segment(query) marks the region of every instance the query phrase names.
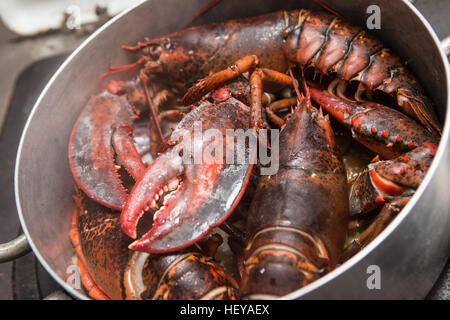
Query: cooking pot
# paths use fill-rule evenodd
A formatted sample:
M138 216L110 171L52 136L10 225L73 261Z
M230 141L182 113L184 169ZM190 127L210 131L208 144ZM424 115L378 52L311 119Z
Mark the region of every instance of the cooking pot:
M67 157L69 136L76 119L89 96L98 92L97 81L110 62L115 65L125 64L136 58L120 49L123 44L133 44L142 39L175 31L197 14L205 5L205 0L155 0L145 2L114 18L96 32L69 57L52 78L37 101L25 127L18 150L15 173L15 192L20 221L29 244L42 264L55 280L72 296L81 299L89 299L82 289L74 287L67 282L68 277L73 276L73 253L69 233L74 204L72 198L74 184ZM438 151L425 179L405 208L379 236L350 260L315 282L286 296L287 299L310 298L331 299L421 299L428 293L443 267L450 249L450 199L448 192L450 177L450 164L449 125L446 121ZM358 0L350 1L322 1L354 23L364 26L369 15L367 8L374 4L381 9L381 29L373 31L404 59L423 84L427 94L435 103L438 115L443 123L450 107L449 87L450 83L448 62L431 27L419 12L407 1L377 0ZM276 10L301 8L320 9L312 0L226 0L199 19L196 24L222 21L232 18L252 16ZM25 236L13 243L21 248L19 255L27 248ZM0 250L7 251L11 246Z

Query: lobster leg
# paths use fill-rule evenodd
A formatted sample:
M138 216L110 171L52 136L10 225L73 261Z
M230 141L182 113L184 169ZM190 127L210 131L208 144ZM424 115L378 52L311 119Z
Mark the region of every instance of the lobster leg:
M108 83L107 90L116 95L125 95L130 103L136 110L137 115L138 115L145 110L149 110L150 112L149 118L150 122L150 146L152 155L155 156L165 144L161 144L162 130L161 132L160 120L155 122L153 119L153 115L159 113L159 109L171 94L169 90L165 89L164 86L159 83L151 83L148 89L148 85L142 85L149 82L144 71L142 71L138 80L125 82L123 81L116 81L112 80ZM154 96L150 97L149 88ZM119 72L122 67L117 67Z
M266 109L266 111L268 107L272 112L276 112L281 110L289 108L296 105L297 101L297 98L293 97L295 98L287 98L278 100L270 104L269 105Z
M342 124L352 130L353 137L369 149L390 160L371 163L366 171L359 175L352 186L350 194L350 215L353 216L361 213L365 213L382 206L385 202L397 197L407 197L412 195L423 179L425 174L428 170L437 148L438 139L415 121L399 112L379 104L369 103L355 103L337 97L326 91L313 86L310 90L311 98Z
M288 86L292 86L292 78L285 74L270 69L260 68L256 68L259 62L258 56L252 55L241 58L232 65L225 69L215 73L199 81L189 89L182 99L182 103L187 104L195 103L208 93L229 81L236 78L246 72L250 72L251 112L251 120L250 127L258 129L264 127L262 116L262 109L265 95L262 87L271 87L280 88ZM277 108L276 104L269 112L271 119L280 124L279 118L274 113L272 109ZM297 103L294 100L293 104ZM289 103L293 100L292 98Z
M252 69L256 68L259 62L258 56L252 55L250 56L246 56L238 60L233 64L227 68L211 75L199 81L186 92L181 101L185 105L193 104L198 101L208 93L219 87L221 85L228 81L236 78L240 75Z
M273 70L267 69L261 69L259 68L252 72L250 79L251 89L251 127L254 128L259 129L264 127L262 116L262 111L263 83L265 87L266 86L271 84L281 86L281 87L292 86L292 78L287 75Z
M264 100L262 97L262 82L266 86L271 85L278 88L292 85L292 79L287 75L271 69L263 68L256 68L259 63L259 58L255 55L249 55L238 60L228 67L227 68L212 74L205 78L200 80L188 90L181 100L184 105L192 104L198 101L208 93L229 81L238 77L246 72L251 72L253 80L249 80L253 86L252 92L257 92L260 97L253 99L259 101Z
M180 110L174 109L172 110L167 110L160 112L158 116L158 120L160 123L166 119L174 121L179 121L183 118L182 117L186 115L186 113Z
M274 125L279 128L281 128L285 125L285 121L280 117L273 112L269 107L266 107L266 114L269 121Z
M284 126L285 125L285 121L277 115L276 116L275 112L294 106L297 102L297 98L285 98L287 99L282 99L274 102L269 105L269 106L265 108L268 119L277 127L280 128Z
M410 197L400 197L402 198L397 198L390 203L386 203L380 212L375 218L373 222L360 234L350 242L350 243L344 250L340 258L340 264L348 260L379 235L385 228L402 209L407 203L410 199Z
M141 71L140 79L149 108L150 112L150 117L153 123L152 127L156 129L157 135L160 141L161 145L164 151L168 147L161 130L160 124L158 121L157 112L154 106L147 87L148 78L143 71L142 73Z
M88 295L92 298L96 300L111 300L108 296L104 294L102 290L97 286L94 280L90 275L82 259L78 258L77 264L79 269L80 274L82 283L88 292Z

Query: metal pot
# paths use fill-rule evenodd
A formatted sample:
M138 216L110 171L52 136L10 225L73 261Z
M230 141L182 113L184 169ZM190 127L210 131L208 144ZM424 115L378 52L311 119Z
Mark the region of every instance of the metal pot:
M130 57L120 49L122 44L133 44L145 37L168 33L176 30L200 11L205 4L205 0L166 0L162 1L147 1L112 20L94 34L70 56L53 77L39 98L27 122L18 151L15 176L15 189L17 205L23 229L33 251L47 271L74 297L82 299L89 298L80 290L72 287L65 281L71 274L73 252L69 238L69 231L72 214L73 179L70 172L67 157L67 148L71 129L89 95L97 92L97 79L105 70L105 66L111 61L115 64L129 63ZM450 180L450 149L449 140L450 130L448 120L445 125L439 149L432 165L424 181L410 202L380 236L350 260L311 285L287 295L287 299L307 298L376 299L422 299L430 290L445 262L450 248L450 198L446 189ZM374 32L408 62L410 67L420 79L429 97L433 98L442 123L450 107L450 79L447 61L435 34L426 20L408 1L376 0L353 0L351 6L348 1L323 1L355 23L365 26L368 15L366 11L369 4L381 7L381 29ZM283 1L273 0L227 0L201 18L198 23L222 21L232 18L250 16L281 9L308 8L319 8L311 1L288 0ZM379 272L381 289L374 288L369 285L374 272Z

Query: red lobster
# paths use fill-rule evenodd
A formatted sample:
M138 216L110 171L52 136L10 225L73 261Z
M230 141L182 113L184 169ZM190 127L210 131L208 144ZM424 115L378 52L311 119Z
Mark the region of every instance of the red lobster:
M178 103L191 104L227 81L234 79L246 71L250 71L251 98L246 101L232 97L229 90L217 89L211 97L225 97L212 102L200 103L174 130L187 129L192 134L192 122L203 119L203 129L250 128L262 128L265 124L261 111L263 98L262 83L266 76L279 87L292 85L292 80L284 74L290 65L298 65L302 70L312 66L314 72L331 78L328 92L315 87L311 88L311 97L328 112L357 132L356 138L383 156L396 159L371 165L370 170L360 176L351 189L350 206L352 214L364 207L372 210L387 202L390 212L396 211L421 181L433 157L440 132L440 125L429 102L416 80L399 59L378 40L360 28L329 14L304 10L271 13L261 16L190 28L165 36L154 38L125 49L143 54L136 63L127 66L112 68L110 73L122 72L143 65L138 79L129 86L121 84L119 90L110 85L109 92L93 97L83 111L74 128L69 148L70 163L76 182L89 197L113 209L122 210L121 223L123 230L132 237L136 237L137 222L147 208L159 206L158 202L169 191L173 194L157 214L151 231L140 241L134 243L130 248L151 252L164 252L178 250L192 244L226 219L242 195L252 166L245 165L226 183L226 166L180 166L181 148L165 138L160 129L158 135L167 150L147 170L137 156L130 139L133 121L142 106L149 105L154 128L159 128L154 99L164 90L175 96L188 92ZM393 98L402 110L425 126L425 130L414 121L394 110L374 104L360 103L380 91ZM118 177L115 160L116 157L137 182L129 196ZM284 121L275 115L276 107L266 109L267 116L275 125L284 126ZM336 264L339 250L327 248L330 252L327 270ZM347 86L352 80L359 83L352 100L348 96ZM188 86L212 72L218 72L200 81L187 92ZM252 106L246 114L228 114ZM272 70L255 70L257 63ZM218 200L217 188L227 196ZM345 104L345 109L334 112L334 108ZM397 128L391 128L393 121L402 124ZM375 121L378 115L383 115L382 121ZM312 262L314 266L322 265L326 259L320 263ZM234 60L238 62L225 70ZM358 207L358 200L365 205ZM182 188L178 188L182 177Z

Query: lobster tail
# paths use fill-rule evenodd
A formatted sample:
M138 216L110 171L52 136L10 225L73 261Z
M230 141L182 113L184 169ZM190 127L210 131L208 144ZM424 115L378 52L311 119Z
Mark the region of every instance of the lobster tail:
M187 250L173 254L162 255L145 255L148 257L145 263L146 274L144 274L144 282L148 284L145 289L141 294L141 298L145 299L160 300L196 299L209 300L229 300L238 298L238 286L235 280L225 272L223 268L211 259L200 253L193 246ZM137 253L137 255L142 255L142 253Z
M312 12L302 9L297 15L293 12L287 16L289 26L285 30L286 43L284 50L287 60L299 64L302 68L313 67L316 73L326 74L335 73L338 78L345 81L360 81L360 86L355 94L355 99L359 101L363 92L367 90L372 91L378 90L394 97L403 111L423 124L429 131L440 133L441 127L430 102L424 97L422 88L416 79L405 67L401 59L397 56L379 40L359 27L351 24L333 15L322 12Z
M243 289L242 295L246 298L261 298L261 295L268 296L282 296L308 284L318 279L321 275L330 270L330 263L327 250L319 238L299 229L288 227L276 226L266 228L257 232L253 238L249 241L246 251L251 253L246 260L246 274L241 285Z

